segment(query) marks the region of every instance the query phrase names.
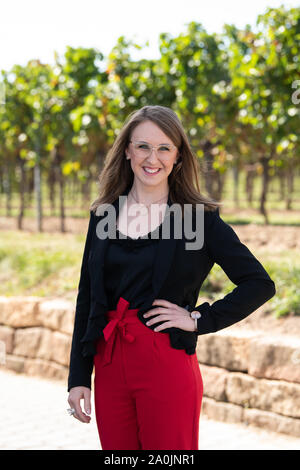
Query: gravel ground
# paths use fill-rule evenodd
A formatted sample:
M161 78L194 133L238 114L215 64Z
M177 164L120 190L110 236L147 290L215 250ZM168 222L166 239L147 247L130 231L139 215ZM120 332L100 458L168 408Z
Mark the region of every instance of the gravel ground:
M82 423L69 416L66 410L69 406L67 400L68 396L65 383L57 381L23 375L2 369L0 373L1 392L0 397L0 450L101 450L94 413L94 407L92 402L92 421L88 424ZM299 450L300 446L300 439L265 431L261 429L240 424L231 424L209 420L201 416L200 423L199 450Z

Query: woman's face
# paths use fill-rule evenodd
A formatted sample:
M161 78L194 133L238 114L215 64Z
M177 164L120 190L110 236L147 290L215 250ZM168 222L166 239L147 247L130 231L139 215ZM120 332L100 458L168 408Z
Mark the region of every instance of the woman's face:
M136 126L132 133L128 147L125 151L127 157L131 162L131 167L135 177L143 184L149 186L166 186L168 175L172 172L173 166L177 159L178 150L174 145L170 138L155 124L151 121L147 120ZM149 157L144 153L147 148L147 144L151 146L160 146L156 149L153 149ZM135 142L138 148L133 147ZM153 171L147 173L147 169ZM154 170L158 170L157 172L153 173Z

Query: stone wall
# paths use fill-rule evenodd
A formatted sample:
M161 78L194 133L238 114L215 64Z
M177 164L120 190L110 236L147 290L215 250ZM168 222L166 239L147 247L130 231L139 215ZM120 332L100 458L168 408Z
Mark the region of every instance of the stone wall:
M286 335L272 335L259 331L242 330L232 327L213 334L198 336L197 355L200 365L204 386L203 413L210 418L223 421L249 424L273 431L300 437L300 338Z
M204 395L201 413L210 418L223 421L249 424L273 431L300 437L300 338L294 336L282 335L275 336L261 331L244 330L233 326L217 333L198 336L197 354L204 385ZM17 372L65 381L67 390L68 367L74 319L74 304L63 300L46 300L34 297L0 297L0 367L12 369Z
M47 300L35 297L0 297L0 341L2 345L0 349L0 366L8 368L17 372L63 380L67 381L69 358L74 320L74 304L63 300Z

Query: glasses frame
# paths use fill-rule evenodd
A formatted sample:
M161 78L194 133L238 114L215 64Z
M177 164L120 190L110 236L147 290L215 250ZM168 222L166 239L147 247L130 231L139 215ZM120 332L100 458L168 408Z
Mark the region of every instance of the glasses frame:
M170 147L170 150L176 149L178 150L176 146L172 144L168 144L164 145L160 144L161 145L153 146L153 145L146 142L141 141L137 141L129 140L129 143L138 144L138 143L142 144L146 144L147 145L150 147L150 151L148 157L147 155L147 159L152 153L153 149L157 149L164 146L166 147Z

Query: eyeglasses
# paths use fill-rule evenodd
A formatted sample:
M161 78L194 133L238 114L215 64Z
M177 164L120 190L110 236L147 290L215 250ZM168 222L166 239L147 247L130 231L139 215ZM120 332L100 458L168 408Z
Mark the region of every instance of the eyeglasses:
M155 149L156 149L159 157L167 157L173 155L173 151L178 148L175 145L169 144L154 146L148 143L139 141L134 141L131 140L128 142L132 143L135 151L135 155L138 157L142 157L146 158L150 156L154 148Z

